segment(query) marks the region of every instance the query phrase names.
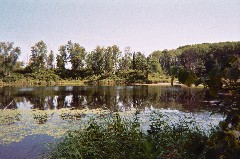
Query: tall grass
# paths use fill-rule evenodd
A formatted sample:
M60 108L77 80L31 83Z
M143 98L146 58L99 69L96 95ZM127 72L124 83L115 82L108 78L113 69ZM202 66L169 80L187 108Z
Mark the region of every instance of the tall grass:
M192 121L188 122L183 119L178 123L171 124L163 120L163 115L158 113L152 113L149 128L145 133L141 130L139 118L137 114L135 115L133 119L120 117L119 113L109 114L104 118L104 123L94 118L89 121L88 125L85 129L72 131L67 134L66 137L53 146L52 152L49 158L59 158L82 159L158 159L178 159L217 158L221 157L224 158L224 154L213 158L212 149L215 148L217 143L212 138L218 134L219 130L215 129L207 133L197 126Z

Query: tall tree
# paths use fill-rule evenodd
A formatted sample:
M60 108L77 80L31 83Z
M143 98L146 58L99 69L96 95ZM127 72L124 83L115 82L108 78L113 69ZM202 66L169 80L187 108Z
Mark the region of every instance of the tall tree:
M162 71L160 63L160 60L163 55L162 51L158 50L153 52L152 52L147 59L150 71L151 72L160 73Z
M181 67L182 65L184 69L190 70L197 74L201 74L203 72L204 68L204 63L202 57L203 59L202 53L202 49L199 47L195 45L191 46L189 46L183 49L183 52L178 56Z
M162 69L166 71L168 73L170 73L170 70L171 66L174 66L177 60L176 58L175 51L176 50L163 50L162 52L163 54L160 58L160 62Z
M113 53L113 51L112 46L111 48L110 46L106 48L104 54L104 71L110 73L114 72L113 71L114 65L112 57Z
M65 66L67 62L68 57L67 52L66 46L65 45L61 45L59 48L59 56L58 54L56 59L57 61L57 68L60 70L65 70L66 69Z
M110 73L114 73L114 75L116 71L118 67L118 66L120 51L118 46L114 45L112 46L110 46L105 49L104 56L104 71L106 71Z
M119 59L121 52L118 46L117 45L113 45L112 48L112 55L113 67L114 75L119 66Z
M147 58L148 71L152 73L161 73L161 69L159 61L160 60L154 57L150 56Z
M47 48L46 44L42 41L40 41L35 44L35 45L31 47L31 53L30 64L29 66L32 71L38 71L45 68L46 63L47 59Z
M14 69L15 66L18 58L21 52L20 48L18 47L14 47L13 45L15 44L12 42L0 42L0 72L2 75L9 76Z
M142 52L136 52L138 53L134 53L133 56L133 69L135 70L139 70L143 72L143 71L147 69L148 65L147 63L147 59L144 54L140 53Z
M131 60L132 54L131 49L130 47L126 47L124 50L124 54L120 60L119 61L119 69L121 70L125 70L125 71L129 70L132 66L131 67L132 63L132 58Z
M49 69L53 69L54 65L53 63L54 61L54 55L52 50L51 50L47 59L47 68Z
M163 55L162 51L158 50L153 52L149 55L149 58L154 59L159 61L160 59Z
M74 71L83 69L86 55L86 51L84 47L80 46L80 44L76 43L72 43L70 40L67 45L66 45L69 56L69 60L72 65L72 70L74 70Z
M91 52L88 57L88 68L91 68L95 75L99 75L103 73L104 69L104 56L105 48L103 47L97 46L94 51Z

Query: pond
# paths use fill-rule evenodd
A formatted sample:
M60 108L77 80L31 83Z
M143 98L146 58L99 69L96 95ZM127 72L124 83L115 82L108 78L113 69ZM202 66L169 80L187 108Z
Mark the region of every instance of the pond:
M177 86L173 87L169 86L142 86L55 86L33 87L6 87L0 88L0 156L7 158L37 158L39 154L46 153L47 150L44 143L48 142L52 142L59 138L63 137L68 130L78 129L84 126L91 117L98 116L107 112L114 112L119 111L121 115L133 114L134 111L139 110L141 118L143 131L147 129L146 126L151 112L157 110L167 115L168 120L177 121L181 118L187 118L197 121L199 125L204 125L205 129L209 129L213 126L218 125L219 121L223 120L223 116L219 114L210 115L213 108L206 107L202 102L206 100L206 96L204 96L201 88L189 88Z

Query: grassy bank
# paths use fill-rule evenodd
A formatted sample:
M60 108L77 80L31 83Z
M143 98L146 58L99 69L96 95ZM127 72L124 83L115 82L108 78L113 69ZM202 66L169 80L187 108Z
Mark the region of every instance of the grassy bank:
M129 85L136 84L149 84L166 83L170 83L171 81L170 77L165 75L155 74L157 73L149 74L147 78L145 77L143 73L140 73L136 71L131 71L117 74L117 75L112 74L108 74L96 76L95 75L77 79L67 78L61 78L52 71L51 70L49 71L41 71L37 73L27 74L24 75L20 74L12 74L11 76L0 79L0 86L35 86L39 85L43 86L48 85L114 85L131 84Z

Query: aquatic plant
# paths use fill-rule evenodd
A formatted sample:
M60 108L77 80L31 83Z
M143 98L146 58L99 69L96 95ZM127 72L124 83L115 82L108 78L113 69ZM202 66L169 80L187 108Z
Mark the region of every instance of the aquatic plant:
M11 125L9 124L14 124L15 122L21 120L19 119L20 117L20 112L16 110L17 111L12 111L7 109L5 110L0 110L0 123L2 124Z
M88 125L85 129L70 131L65 138L52 147L53 151L50 158L85 158L89 159L94 158L111 158L115 159L126 158L144 158L148 159L161 158L198 158L204 155L205 151L205 146L207 142L207 135L192 123L186 122L182 119L182 122L178 123L170 124L164 121L161 114L152 113L150 128L145 134L141 129L138 113L132 119L121 117L118 112L112 114L108 114L103 123L100 122L94 118L89 121Z
M92 118L88 123L88 127L83 130L77 130L69 132L65 139L56 146L51 157L52 158L100 158L98 159L105 158L110 158L114 159L127 158L144 157L144 145L143 134L139 132L139 127L133 123L127 120L121 119L120 114L109 114L105 119L105 123L100 123L96 119Z

